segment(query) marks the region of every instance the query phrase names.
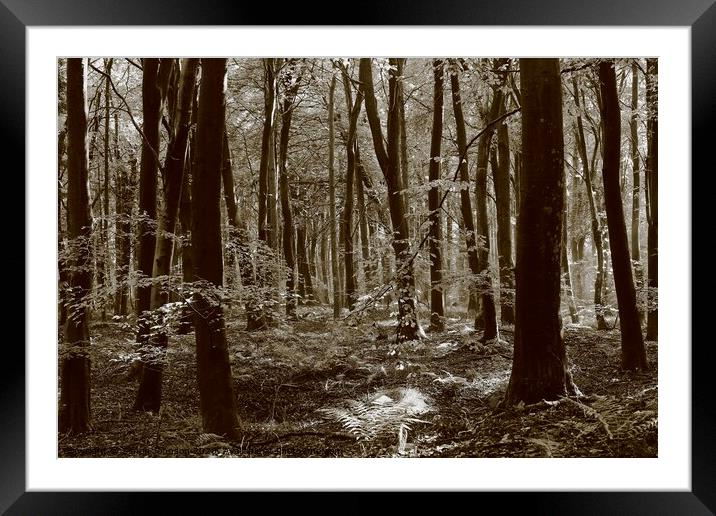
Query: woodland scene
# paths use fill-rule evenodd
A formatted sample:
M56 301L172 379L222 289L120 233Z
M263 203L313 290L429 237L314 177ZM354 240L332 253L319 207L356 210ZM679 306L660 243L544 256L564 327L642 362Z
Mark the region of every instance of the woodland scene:
M654 58L301 58L174 58L94 57L57 60L58 457L658 457L658 61Z

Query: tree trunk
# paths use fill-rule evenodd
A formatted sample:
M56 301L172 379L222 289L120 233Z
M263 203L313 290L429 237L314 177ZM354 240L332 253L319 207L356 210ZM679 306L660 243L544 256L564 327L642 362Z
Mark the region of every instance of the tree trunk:
M298 90L300 79L300 75L291 78L290 71L285 78L286 88L281 106L281 117L282 123L279 141L280 200L283 219L283 251L286 264L286 314L288 318L293 320L297 319L296 312L297 300L295 288L295 262L294 251L295 247L294 238L295 232L290 197L288 170L288 147L294 103Z
M220 200L222 148L225 125L225 106L224 83L226 68L226 59L205 59L201 61L202 71L196 139L197 151L197 170L192 182L192 198L193 202L192 225L193 255L197 280L206 282L195 296L195 327L198 383L200 399L200 408L204 432L235 437L238 423L233 390L223 311L219 294L212 291L222 285L223 275Z
M156 219L157 201L157 181L159 142L159 133L162 105L161 93L158 82L159 76L160 60L155 58L144 58L143 63L142 100L143 134L140 164L139 199L139 211L138 266L140 277L140 284L137 288L138 343L144 346L149 335L149 313L151 306L151 283L146 282L152 275L156 235L154 224Z
M506 396L507 404L532 403L542 400L553 400L576 391L569 374L566 353L561 331L560 306L560 258L562 245L564 160L561 83L559 59L520 59L520 81L522 89L522 148L524 167L520 178L521 204L517 228L516 297L516 316L513 365Z
M191 202L191 179L195 172L195 165L196 149L194 132L190 139L185 166L185 171L183 180L179 210L179 220L181 227L182 290L183 305L179 323L177 333L183 335L189 334L193 329L193 311L188 302L193 288L194 276L191 230L192 225ZM192 113L197 111L193 108Z
M104 81L105 90L104 119L104 141L103 156L104 166L102 215L101 234L101 238L102 246L100 250L101 256L98 265L105 283L109 286L110 280L109 233L109 202L110 180L110 169L109 164L112 159L110 151L110 105L111 101L110 92L110 81L113 59L111 58L104 58L104 70L107 75ZM101 309L101 320L106 321L107 302L109 300L102 294Z
M170 277L174 248L175 230L180 202L190 124L191 110L199 62L196 58L182 59L182 67L178 91L178 101L175 112L172 117L173 121L164 167L163 210L159 218L155 242L154 259L150 300L152 331L149 338L147 353L144 358L141 377L134 408L138 410L158 412L161 404L163 370L168 342L165 314L161 309L169 300L169 292L173 285Z
M647 61L647 109L648 113L647 128L647 168L646 173L648 228L648 256L647 260L648 274L648 291L647 302L648 310L646 340L657 340L658 336L658 60L650 57Z
M631 64L631 101L630 132L630 144L632 168L632 198L631 221L631 258L633 263L637 292L641 292L643 285L643 267L641 263L640 250L640 206L641 198L640 191L641 187L640 158L638 144L638 67L636 61ZM641 303L637 303L637 308L639 312L640 321L644 320L644 315Z
M462 222L465 233L467 256L468 264L473 277L469 290L469 300L476 299L480 267L473 214L469 188L469 170L466 133L458 75L454 70L450 76L451 83L452 101L456 127L456 135L459 160L460 193ZM476 314L475 323L475 330L481 326L481 319ZM468 303L468 311L470 311L470 303Z
M444 69L443 60L435 59L432 64L434 80L433 111L429 171L429 179L432 185L428 193L429 225L430 282L431 286L430 303L431 310L430 327L433 331L440 331L444 329L444 296L442 286L442 271L443 267L442 250L442 240L440 202L440 189L437 183L441 178L441 147L443 127L444 81Z
M564 285L564 292L570 316L571 321L574 325L579 323L579 318L574 297L568 254L568 242L567 223L569 211L566 180L564 182L564 210L562 228L561 261L561 265Z
M477 229L480 238L477 243L479 271L478 289L482 306L482 325L484 329L482 340L487 341L497 338L498 332L492 280L489 261L490 249L489 224L487 212L487 171L490 145L495 129L492 125L480 138L478 145L476 172ZM498 118L501 109L503 96L501 90L497 89L493 92L493 97L489 112L487 123Z
M84 432L90 429L90 359L89 310L87 296L91 293L92 279L92 259L89 241L92 222L89 203L88 179L87 116L85 72L84 59L70 57L67 61L67 171L68 175L67 192L67 235L71 244L68 303L68 312L64 329L64 345L60 353L60 395L58 428L60 432Z
M495 193L497 228L497 243L500 285L500 301L501 323L506 324L514 324L514 265L512 257L512 233L511 210L510 173L510 145L508 128L506 124L501 124L497 130L497 167L493 169L494 176L493 181ZM504 103L500 113L504 113Z
M416 339L420 332L414 300L415 286L412 258L410 254L410 233L404 200L400 168L400 119L397 104L397 95L398 77L397 73L398 59L390 59L387 134L387 150L384 143L374 88L370 58L361 58L360 63L360 81L365 100L365 107L377 158L385 179L388 193L388 200L393 232L392 246L395 254L398 295L398 320L397 337L399 341L407 341Z
M301 294L304 304L311 304L315 302L312 279L310 272L306 250L307 236L305 214L301 214L297 221L296 230L296 244L298 257L299 290Z
M370 244L364 187L363 177L367 174L360 158L359 146L356 146L356 184L358 207L360 236L361 240L361 255L365 286L366 290L370 289L369 285L373 282L373 272L374 268L371 261L370 248Z
M613 60L601 60L599 67L601 101L600 105L602 118L604 146L603 171L604 193L615 287L618 301L622 349L622 368L630 370L647 369L646 354L636 304L636 297L631 265L619 178L619 168L621 152L621 123L615 71Z
M332 76L329 88L328 109L329 139L328 159L329 185L329 222L331 257L331 266L333 293L333 317L337 319L340 314L341 304L339 269L338 264L338 248L336 222L335 177L334 152L335 146L335 122L334 105L336 77Z
M343 245L343 258L345 265L345 296L346 304L349 310L353 310L357 301L355 266L353 246L353 227L354 185L357 172L356 153L357 149L356 144L357 123L363 99L362 91L357 92L355 103L352 99L352 91L350 79L347 70L343 68L343 80L347 111L349 115L349 126L346 138L346 185L342 223Z
M604 270L604 253L602 237L602 227L600 217L597 211L594 190L592 183L593 169L588 160L582 118L578 113L577 118L577 129L576 140L583 167L585 182L590 210L593 242L596 249L597 261L597 269L595 277L594 294L594 305L595 317L598 330L606 330L607 326L604 317L604 311L602 295L605 274ZM576 77L572 78L573 83L575 104L579 114L580 108L579 87Z

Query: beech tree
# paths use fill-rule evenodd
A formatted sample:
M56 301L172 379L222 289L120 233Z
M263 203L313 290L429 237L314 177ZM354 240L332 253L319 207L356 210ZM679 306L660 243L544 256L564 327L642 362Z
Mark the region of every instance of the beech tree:
M376 157L386 182L388 193L388 202L393 232L392 244L396 262L396 280L398 292L398 326L397 335L399 340L413 340L418 337L420 328L415 307L415 282L412 258L410 254L410 230L406 215L400 168L400 120L397 100L398 94L398 59L393 58L389 60L391 67L388 72L389 95L388 104L387 137L387 147L384 142L374 89L371 59L363 57L360 61L360 81L365 101L365 108L372 136Z
M658 231L658 84L657 80L658 70L658 60L650 57L647 61L646 79L647 89L647 155L646 178L648 234L648 256L647 260L648 276L648 307L646 340L656 340L658 336Z
M621 194L619 174L621 149L621 123L615 71L613 60L605 59L599 63L599 74L604 147L603 168L602 173L613 271L618 303L622 348L622 367L626 369L647 369L646 356L638 313L636 306L636 299Z
M85 70L84 58L68 58L67 64L67 236L71 243L69 264L71 268L68 281L68 292L65 296L68 312L63 330L64 341L60 355L60 377L59 432L84 432L90 429L90 358L89 309L86 298L92 288L92 257L89 244L92 222L89 201L88 176L87 121Z
M560 265L562 238L563 210L564 153L561 79L558 59L520 59L520 73L522 116L522 142L523 168L520 179L521 202L517 227L516 292L514 350L512 369L505 399L509 404L532 403L542 400L553 400L577 391L569 374L565 347L561 332L560 305Z
M223 133L225 121L225 89L226 58L202 58L201 63L202 76L200 88L196 139L197 151L197 163L196 174L192 182L192 234L193 256L196 278L202 287L197 290L193 304L195 311L195 330L198 382L201 414L204 431L235 438L238 423L232 384L221 296L215 289L223 285L223 271L220 200Z

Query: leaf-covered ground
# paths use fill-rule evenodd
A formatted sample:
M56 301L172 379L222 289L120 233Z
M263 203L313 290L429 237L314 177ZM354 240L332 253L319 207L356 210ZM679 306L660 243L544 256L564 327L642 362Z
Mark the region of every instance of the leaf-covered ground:
M334 322L327 308L305 307L300 312L300 321L266 331L247 333L244 321L230 314L226 319L235 392L241 420L241 437L233 442L202 431L198 408L193 334L171 338L163 392L163 408L157 415L131 411L137 384L127 376L133 332L128 324L113 322L93 324L92 405L92 432L81 435L59 435L60 457L609 457L657 457L657 343L646 343L651 371L635 374L619 370L619 331L598 332L586 326L566 326L564 331L573 377L583 397L505 409L500 403L511 368L512 330L508 327L501 330L501 342L482 346L467 319L450 319L445 332L428 334L423 340L395 347L394 322L389 313L376 313L356 326L344 321Z

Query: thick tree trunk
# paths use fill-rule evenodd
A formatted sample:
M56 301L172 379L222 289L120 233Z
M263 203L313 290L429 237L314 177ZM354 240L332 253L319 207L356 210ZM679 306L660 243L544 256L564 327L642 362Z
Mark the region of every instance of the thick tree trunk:
M464 117L458 76L454 71L450 76L451 83L452 101L456 127L456 134L458 153L460 160L459 166L460 190L461 211L463 228L465 233L467 256L468 264L473 277L469 288L470 300L476 299L480 266L474 221L469 186L469 168L467 150L467 142ZM476 314L475 323L475 329L480 328L482 320ZM470 303L467 310L470 311Z
M400 121L397 97L398 77L397 73L398 59L390 59L387 134L387 150L384 144L374 89L370 58L361 58L360 63L360 81L365 100L365 107L377 158L385 179L388 192L388 200L393 232L392 246L395 254L398 295L398 323L397 336L399 341L408 341L418 338L420 329L415 308L415 285L413 263L410 253L410 233L404 200L400 168Z
M604 308L602 298L604 280L605 276L604 253L601 222L596 205L594 190L592 182L593 168L588 160L582 118L578 113L577 118L577 128L576 141L583 168L588 200L590 209L593 243L596 250L597 260L597 268L594 287L594 305L595 317L598 330L606 330L607 326L604 316ZM580 93L577 79L573 76L573 83L575 103L578 111L580 110Z
M641 263L640 248L640 218L641 186L640 157L638 145L638 65L634 61L631 66L631 101L630 132L630 145L632 169L632 198L631 221L631 258L633 263L637 292L641 291L643 286L643 267ZM637 308L639 312L640 321L644 320L644 315L641 303L637 303Z
M442 250L442 238L440 208L440 189L437 183L441 178L441 147L443 127L444 81L444 65L442 60L436 59L432 62L434 80L433 103L433 115L430 152L429 175L431 187L428 193L429 225L430 283L431 287L430 300L431 313L430 320L430 328L434 331L440 331L445 328L444 297L442 285L442 271L443 267Z
M646 340L657 340L658 336L658 60L650 57L647 61L647 110L648 114L647 125L647 168L646 173L648 228L648 256L647 260L648 274L648 290L647 303L648 307Z
M170 276L174 250L175 230L178 214L185 167L185 160L189 134L191 110L199 62L196 58L182 60L182 67L178 90L178 101L175 112L172 117L173 121L164 167L163 210L159 217L155 244L150 303L153 330L150 335L147 352L144 358L141 377L134 408L140 410L157 412L161 406L162 383L163 371L168 340L165 315L161 308L169 301L169 295L172 284Z
M197 149L197 170L192 182L193 211L192 216L193 255L197 280L205 283L195 296L195 326L198 382L200 399L200 408L204 432L235 437L238 424L232 382L223 311L219 295L211 290L222 285L223 275L220 202L222 147L225 127L225 106L224 83L226 68L226 59L205 59L201 61L202 71L196 139Z
M506 124L501 124L497 130L497 167L493 169L494 176L493 181L495 193L497 228L497 243L500 285L500 316L502 324L514 324L514 265L512 257L512 233L511 210L510 173L510 145L508 128ZM504 112L504 105L500 113Z
M92 259L89 241L92 222L89 203L88 179L87 116L85 72L84 59L70 57L67 61L67 171L68 175L67 192L67 235L72 245L69 279L68 312L64 330L64 343L60 351L60 395L58 428L60 432L84 432L90 429L90 359L89 310L87 297L90 293L92 284Z
M622 349L622 368L630 370L647 369L646 354L636 304L636 296L632 273L619 179L619 168L621 152L621 123L615 71L613 60L602 60L599 66L599 74L601 98L600 104L604 138L604 154L602 171L612 264L616 291L618 302Z
M522 89L522 150L524 158L524 167L520 181L522 197L517 229L516 296L516 315L513 365L506 396L507 404L532 403L542 400L553 400L576 391L569 374L565 346L562 339L560 313L560 263L563 216L564 147L563 142L561 80L558 59L520 59L520 81Z

